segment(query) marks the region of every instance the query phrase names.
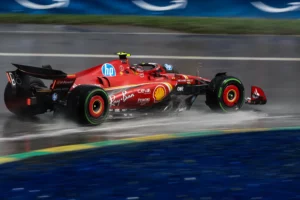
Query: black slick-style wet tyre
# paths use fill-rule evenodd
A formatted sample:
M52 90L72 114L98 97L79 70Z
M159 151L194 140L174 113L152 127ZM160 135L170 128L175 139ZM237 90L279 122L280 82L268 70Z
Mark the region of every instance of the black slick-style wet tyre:
M74 121L80 124L85 125L90 125L95 126L99 125L105 121L108 115L109 111L109 107L110 103L108 95L104 89L95 86L81 85L83 86L78 86L71 91L68 98L67 105L67 110L69 118Z
M206 94L206 104L212 111L219 112L232 112L240 110L244 104L244 87L242 83L238 78L231 76L224 75L220 75L215 77L214 77L210 83L209 82L208 88Z

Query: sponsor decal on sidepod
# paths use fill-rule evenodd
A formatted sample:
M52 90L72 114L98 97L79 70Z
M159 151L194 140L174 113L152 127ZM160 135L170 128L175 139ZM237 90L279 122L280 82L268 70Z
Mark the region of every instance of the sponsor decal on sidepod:
M142 99L138 99L138 103L141 105L144 105L150 102L150 98L144 98Z
M162 85L158 85L154 90L153 95L153 99L154 97L155 102L159 102L159 101L163 100L163 99L166 95L166 91L165 89Z

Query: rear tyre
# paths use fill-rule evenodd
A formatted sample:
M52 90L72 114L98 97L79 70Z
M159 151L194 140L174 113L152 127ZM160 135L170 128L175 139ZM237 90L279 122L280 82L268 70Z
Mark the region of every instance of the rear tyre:
M109 108L110 104L108 95L104 89L94 86L78 86L72 90L68 98L67 106L69 117L78 123L85 125L92 125L94 126L99 125L105 121L107 117L109 112Z
M9 83L7 83L4 93L4 101L6 106L9 111L20 117L31 117L33 116L41 113L41 110L36 106L28 106L26 103L27 98L33 96L33 89L36 88L47 88L43 81L40 79L26 75L22 77L22 85L18 85L17 88L16 94L13 94L12 85Z
M244 103L244 87L241 81L238 79L232 76L220 75L221 76L216 76L210 83L208 87L208 89L206 93L206 105L212 110L218 112L232 112L241 109Z

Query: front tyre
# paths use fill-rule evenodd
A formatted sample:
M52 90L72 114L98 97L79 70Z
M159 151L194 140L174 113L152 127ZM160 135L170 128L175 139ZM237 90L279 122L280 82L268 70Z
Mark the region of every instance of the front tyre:
M206 104L211 110L219 112L232 112L241 109L244 103L244 87L241 81L235 77L231 76L221 75L220 76L216 76L210 83L208 87L208 89L206 93Z
M109 97L105 90L101 88L94 86L79 86L72 90L69 96L67 104L68 112L70 117L77 122L84 125L95 125L93 126L99 125L105 121L108 115L109 111Z

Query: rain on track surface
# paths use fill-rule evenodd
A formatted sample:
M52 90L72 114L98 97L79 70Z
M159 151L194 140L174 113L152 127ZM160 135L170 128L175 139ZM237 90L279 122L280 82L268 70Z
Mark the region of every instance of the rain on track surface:
M252 84L260 86L264 89L268 97L268 105L255 107L262 112L252 112L246 105L244 111L227 116L212 114L204 104L204 97L199 97L192 111L175 118L142 119L117 122L108 122L99 127L95 127L87 129L64 122L49 121L51 115L40 116L37 121L19 121L7 111L2 98L1 102L0 124L2 128L0 132L0 155L4 155L48 147L78 143L161 133L168 133L222 128L226 128L298 126L300 117L299 96L298 88L299 82L300 62L274 61L193 60L173 59L131 59L132 63L152 61L162 63L170 63L176 66L180 72L187 74L195 74L201 62L200 75L204 77L211 78L220 71L226 71L230 74L239 77L245 85L247 95ZM201 56L250 57L297 57L300 52L299 37L277 36L227 36L180 34L168 34L168 31L142 28L123 27L69 26L19 25L1 25L0 30L0 53L45 53L68 54L112 54L118 51L125 51L135 55ZM60 69L68 73L76 72L112 59L113 58L69 58L0 56L0 64L2 73L0 81L2 94L7 80L4 71L14 69L11 62L40 66L46 64L51 64L53 68Z

